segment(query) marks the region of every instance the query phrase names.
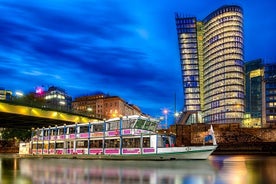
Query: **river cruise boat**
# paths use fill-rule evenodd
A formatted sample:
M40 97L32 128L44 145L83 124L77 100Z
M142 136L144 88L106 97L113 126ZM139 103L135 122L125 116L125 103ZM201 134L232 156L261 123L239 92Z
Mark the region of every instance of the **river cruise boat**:
M160 134L157 129L160 120L137 115L132 115L103 121L87 123L87 124L77 124L59 126L36 129L32 131L32 137L30 143L24 143L20 144L19 155L24 156L28 155L32 157L40 156L52 158L72 158L95 159L110 159L133 160L165 160L188 159L207 159L209 156L217 147L213 130L209 131L208 139L212 139L213 144L211 145L175 147L176 138L174 134Z

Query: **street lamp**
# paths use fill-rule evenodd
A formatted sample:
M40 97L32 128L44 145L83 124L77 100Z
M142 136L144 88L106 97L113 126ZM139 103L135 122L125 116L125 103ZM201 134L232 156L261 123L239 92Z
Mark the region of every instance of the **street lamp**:
M174 116L175 120L175 125L177 122L178 118L180 114L179 112L175 112Z
M91 117L93 116L92 111L94 110L90 107L87 107L87 115Z
M17 97L22 97L23 95L23 93L19 91L16 91L15 93Z
M168 124L167 119L168 111L169 110L165 109L164 108L163 113L165 116L165 129L167 129L167 122Z
M20 100L21 101L23 96L25 95L20 91L16 91L15 94L15 100L19 100L18 101Z

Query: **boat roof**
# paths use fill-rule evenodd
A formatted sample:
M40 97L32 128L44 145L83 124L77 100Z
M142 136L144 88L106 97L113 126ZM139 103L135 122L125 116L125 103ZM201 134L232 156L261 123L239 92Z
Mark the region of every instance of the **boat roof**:
M87 123L83 123L79 124L78 123L66 125L67 124L65 124L61 126L57 126L54 128L61 128L65 126L68 127L73 127L77 125L75 124L78 124L78 126L85 126L89 124L89 123L95 125L99 124L103 124L104 122L108 123L109 122L113 122L120 121L121 117L123 119L121 120L135 119L139 119L146 120L158 123L161 121L159 119L145 116L139 115L131 115L129 116L124 116L113 118L107 120L95 121ZM44 128L47 129L47 127ZM50 127L53 128L55 127Z

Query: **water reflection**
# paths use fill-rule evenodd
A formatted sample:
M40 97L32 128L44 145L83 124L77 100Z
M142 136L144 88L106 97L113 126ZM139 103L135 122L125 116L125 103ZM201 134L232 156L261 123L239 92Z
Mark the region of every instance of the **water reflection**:
M208 161L160 161L151 162L143 161L139 162L135 161L101 161L93 160L95 161L87 160L55 160L51 159L35 160L29 160L25 159L20 161L21 175L32 180L35 183L70 183L74 184L79 183L83 184L87 183L104 183L106 184L129 183L133 184L138 183L159 184L194 183L214 183L214 171Z
M244 156L211 156L209 160L195 161L118 161L90 160L38 159L20 159L13 157L4 157L0 154L0 183L3 184L47 184L86 184L90 183L103 184L115 184L119 183L128 184L128 183L135 184L205 184L244 184L248 183L252 184L259 183L265 184L276 183L276 157Z
M249 156L240 155L236 156L210 156L210 160L217 169L216 176L216 183L228 184L232 183L239 184L272 184L276 183L276 157L260 156Z

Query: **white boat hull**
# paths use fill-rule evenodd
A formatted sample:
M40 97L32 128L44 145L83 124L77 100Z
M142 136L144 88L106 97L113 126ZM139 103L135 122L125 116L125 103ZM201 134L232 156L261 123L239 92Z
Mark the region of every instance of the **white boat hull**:
M162 157L167 160L170 159L170 160L175 159L181 159L179 160L188 159L207 159L212 153L216 148L218 146L211 145L213 146L203 146L185 147L181 147L163 148L158 148L158 151L157 156Z
M24 154L20 154L21 157L30 157L51 158L62 158L67 159L65 158L84 159L105 160L190 160L188 159L195 160L201 160L208 159L208 158L216 148L218 146L214 145L209 145L211 146L202 146L180 147L158 148L157 152L156 153L144 154L119 154L115 155L111 154L110 155L106 154L61 154L63 155L57 154L42 154L36 155Z

